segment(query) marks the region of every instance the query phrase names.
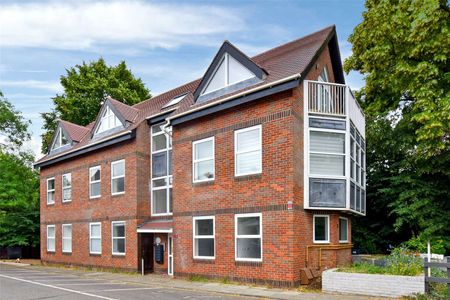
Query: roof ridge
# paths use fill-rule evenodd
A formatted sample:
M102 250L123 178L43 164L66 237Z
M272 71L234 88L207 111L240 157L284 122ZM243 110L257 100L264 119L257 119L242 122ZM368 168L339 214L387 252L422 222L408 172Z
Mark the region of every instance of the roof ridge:
M283 48L290 48L288 47L294 45L297 43L308 38L310 38L315 35L319 34L331 29L335 29L335 25L331 25L327 27L317 31L301 37L292 41L277 46L273 48L267 50L252 57L252 59L256 59L260 58L265 55L267 55L270 53L278 51Z

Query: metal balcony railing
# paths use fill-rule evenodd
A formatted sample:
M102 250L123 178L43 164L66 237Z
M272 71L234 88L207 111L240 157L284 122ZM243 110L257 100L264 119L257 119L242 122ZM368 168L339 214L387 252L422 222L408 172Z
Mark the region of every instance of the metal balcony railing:
M340 84L329 83L325 82L311 81L307 81L308 89L308 109L309 113L323 114L327 115L342 116L346 116L346 102L347 86Z

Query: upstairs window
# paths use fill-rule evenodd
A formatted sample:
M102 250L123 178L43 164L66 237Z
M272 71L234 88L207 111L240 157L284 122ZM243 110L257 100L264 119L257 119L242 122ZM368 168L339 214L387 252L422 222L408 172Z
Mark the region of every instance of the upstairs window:
M202 92L202 94L210 93L231 85L256 77L255 74L248 69L233 57L227 53L225 53L217 67L206 86Z
M163 131L164 124L153 125L151 130L152 134L151 143L151 148L152 152L151 161L152 165L151 169L152 173L152 212L151 210L152 215L168 215L172 213L172 150L171 127L166 128Z
M324 67L321 72L318 78L318 81L325 82L329 82L328 72L327 71L326 67Z
M111 107L107 106L106 107L102 116L99 124L96 131L96 134L104 132L108 130L123 126L122 122L121 122L110 108Z
M71 200L71 173L66 173L68 174L63 174L62 179L62 202L70 202Z
M240 176L244 175L257 174L262 172L262 125L252 127L243 129L235 131L235 176Z
M310 174L319 175L344 176L345 164L345 133L337 133L318 131L310 131Z
M119 160L121 161L116 161L111 163L111 189L112 195L122 194L125 193L125 160Z
M53 177L47 179L47 203L48 205L56 203L55 202L55 178Z
M97 198L101 196L101 167L99 166L94 166L96 167L91 167L89 170L89 182L90 198Z
M214 137L209 138L193 142L193 182L198 182L209 181L214 180Z
M54 142L52 149L53 150L59 149L60 148L64 146L69 144L69 140L66 137L61 127L60 126L57 130L57 135Z
M194 241L194 258L207 259L215 259L215 239L214 216L209 217L194 217L193 221L194 225L193 235Z

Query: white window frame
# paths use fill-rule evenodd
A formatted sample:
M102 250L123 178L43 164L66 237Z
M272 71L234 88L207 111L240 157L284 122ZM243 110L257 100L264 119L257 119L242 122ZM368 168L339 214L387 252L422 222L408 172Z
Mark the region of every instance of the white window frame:
M89 199L101 198L101 177L102 176L101 165L97 165L89 168ZM92 189L91 187L93 183L100 183L100 194L98 195L92 196ZM100 178L99 180L91 181L92 173L93 170L97 170L98 168L100 171Z
M178 96L176 96L170 100L167 104L166 104L161 108L166 108L177 104L187 96L187 93L183 93L185 94L182 94Z
M62 224L61 228L62 228L61 236L62 246L62 253L72 253L72 224ZM66 227L70 227L70 231L71 235L70 238L64 236L64 228ZM67 240L70 240L70 251L65 251L64 249L64 245Z
M112 221L111 224L111 247L112 255L116 255L125 256L126 252L126 222L124 221ZM124 241L124 252L114 252L114 240L116 239L123 239ZM124 227L124 237L114 237L113 232L114 234L114 225L123 225Z
M235 214L235 241L234 239L235 247L235 261L257 262L262 262L263 260L263 228L262 223L263 225L262 213L247 213L245 214ZM240 238L259 238L261 241L261 250L260 257L262 257L258 259L256 258L238 258L237 255L237 239ZM260 223L259 222L260 228L260 234L258 235L238 235L238 219L241 218L247 218L250 217L259 217Z
M212 181L216 180L215 179L215 136L207 138L200 140L194 141L192 144L192 175L193 183ZM213 162L213 170L212 168L213 177L211 178L204 179L200 180L196 180L195 177L195 167L196 163L198 163L206 161L210 161L211 159ZM209 141L212 141L212 157L209 157L201 159L195 159L195 153L196 145Z
M308 131L308 169L308 173L309 177L314 178L337 179L347 179L346 172L345 161L346 163L346 151L345 142L346 144L345 132L341 130L332 129L318 128L309 128ZM340 134L344 136L344 148L343 153L337 153L322 151L311 151L311 132L331 133L336 134ZM343 171L343 175L337 175L319 174L311 173L311 154L324 155L329 156L340 157L344 157Z
M126 168L125 159L121 159L121 160L111 162L111 195L120 195L125 194L125 180ZM114 179L118 179L119 178L124 178L124 191L114 193L113 190L113 185ZM124 166L124 170L123 175L115 176L114 178L113 173L113 166L121 163L123 163Z
M61 127L59 127L57 131L57 136L52 146L51 150L56 150L61 148L65 146L70 144L66 137L67 142L64 145L63 142L63 131ZM55 147L57 143L58 142L59 142L59 146L57 147Z
M234 132L234 173L235 177L250 175L257 174L261 174L262 172L263 151L262 150L262 124L258 125L241 129ZM254 151L260 151L261 153L261 158L259 164L259 170L255 172L239 173L238 174L237 159L238 155L252 152L256 152ZM260 130L259 131L259 149L254 149L256 150L238 152L238 147L237 143L238 139L238 134L249 131L255 130L256 129Z
M203 259L214 260L215 258L216 251L215 234L215 216L202 216L198 217L193 217L193 258L196 259ZM211 237L214 241L214 256L196 256L195 253L195 240L198 239L211 239ZM195 232L196 228L196 221L199 220L209 220L212 219L213 221L213 235L199 235L197 236Z
M104 114L101 118L96 129L95 134L99 134L119 127L123 127L123 124L111 108L107 105L103 113L105 113ZM107 123L107 126L103 125Z
M72 186L71 173L66 173L64 174L63 174L61 179L62 193L62 202L71 202L72 200ZM70 198L67 200L64 199L64 191L70 189ZM67 177L68 177L70 182L70 185L68 186L64 186L64 178Z
M47 225L46 230L46 247L47 252L53 252L53 254L56 250L56 229L55 225ZM54 242L54 247L53 249L49 249L49 240L51 240L51 238ZM48 231L49 233L49 228L53 228L54 235L52 236L54 237L49 237Z
M90 254L101 254L102 252L102 223L100 222L93 222L89 223L89 246ZM92 251L92 240L94 239L99 239L100 241L100 251ZM93 236L92 233L92 226L99 226L100 228L100 235L98 236Z
M50 177L52 178L47 178L46 183L46 204L49 205L54 205L56 201L56 191L55 193L56 187L56 182L55 177ZM54 187L53 189L49 189L49 181L52 180L54 181ZM49 193L53 193L53 202L49 202Z
M167 152L166 156L167 171L167 175L153 178L151 178L151 196L150 194L151 201L151 205L150 210L151 216L169 216L173 214L170 210L170 195L172 187L173 174L169 174L169 164L170 166L169 158L169 154L172 149L172 145L171 136L172 127L168 127L165 129L171 133L169 135L163 130L154 134L153 129L154 126L160 126L164 123L157 123L159 124L152 125L150 129L150 153L151 151L150 160L150 174L154 175L152 174L153 166L153 154L157 154L163 152ZM154 213L154 199L153 192L156 190L162 190L166 190L166 198L167 212L163 213ZM166 148L158 150L153 151L153 137L161 134L166 134ZM158 187L153 187L153 182L162 179L166 179L166 185Z
M349 225L348 218L343 217L339 217L339 234L338 232L339 242L342 243L348 243L349 241ZM340 238L340 234L341 226L340 221L341 219L346 221L346 225L347 239L345 240L341 240Z
M321 214L315 214L317 215L313 215L313 243L320 244L325 244L330 243L330 217L329 215ZM327 239L325 240L316 240L315 233L316 229L315 231L316 218L325 218L327 219L326 234Z

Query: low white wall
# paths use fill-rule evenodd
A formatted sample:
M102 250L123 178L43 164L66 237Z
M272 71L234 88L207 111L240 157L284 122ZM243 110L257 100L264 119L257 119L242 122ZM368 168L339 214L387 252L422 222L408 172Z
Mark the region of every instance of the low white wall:
M397 297L414 294L415 293L424 293L424 276L404 276L390 275L368 274L355 273L335 272L336 268L322 272L322 291L365 295L389 297Z

